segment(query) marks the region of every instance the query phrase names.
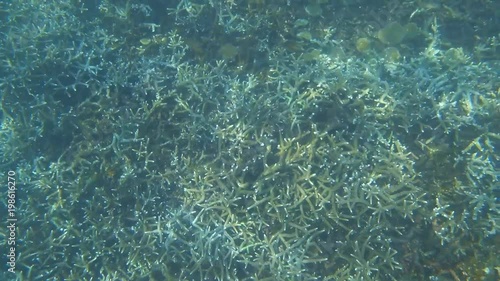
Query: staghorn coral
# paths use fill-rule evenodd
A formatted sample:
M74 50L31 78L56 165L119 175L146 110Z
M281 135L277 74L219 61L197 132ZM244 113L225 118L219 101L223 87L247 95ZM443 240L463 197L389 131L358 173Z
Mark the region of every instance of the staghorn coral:
M309 7L321 6L322 16L314 16L304 3L281 1L181 1L165 3L129 1L103 1L98 8L48 0L35 7L21 1L2 7L1 42L2 129L0 150L3 156L2 167L15 170L25 188L18 191L23 201L19 215L17 278L31 280L390 280L421 280L431 278L497 278L498 205L499 85L496 61L477 61L481 56L493 54L494 38L478 40L476 48L450 45L440 28L451 18L437 10L455 11L456 7L431 6L410 2L398 5L390 1L354 1L367 6L310 1ZM370 37L389 23L410 17L415 37L378 43ZM398 54L384 60L386 44L398 44ZM353 44L352 37L370 40L370 51L359 54L366 47ZM297 40L298 21L307 26L307 40ZM226 54L221 46L237 47L237 54ZM486 5L470 12L477 16ZM370 9L381 4L376 15ZM477 20L464 16L471 24Z

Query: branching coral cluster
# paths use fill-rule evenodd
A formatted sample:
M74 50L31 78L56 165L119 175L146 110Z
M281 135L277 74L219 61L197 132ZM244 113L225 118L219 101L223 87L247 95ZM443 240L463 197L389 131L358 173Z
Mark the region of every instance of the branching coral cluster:
M18 277L22 280L419 280L435 276L458 280L499 277L494 267L498 262L499 199L500 89L497 60L480 60L495 56L495 33L473 46L449 46L443 26L459 18L468 24L475 22L456 6L435 6L421 2L399 5L377 1L394 11L390 18L382 18L385 6L374 16L372 3L365 8L343 2L311 1L307 5L288 1L178 1L162 6L154 1L103 1L97 9L74 2L42 1L35 6L22 1L2 6L0 65L3 115L1 141L2 167L14 169L22 180L19 233L20 249ZM397 42L378 38L381 29L386 33L394 26L412 26ZM487 0L478 10L491 6ZM397 55L387 56L387 48Z

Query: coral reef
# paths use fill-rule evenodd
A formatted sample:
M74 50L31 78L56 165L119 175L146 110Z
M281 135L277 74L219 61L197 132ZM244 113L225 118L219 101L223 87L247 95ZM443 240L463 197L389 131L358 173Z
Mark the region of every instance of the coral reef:
M15 171L18 178L18 256L16 274L1 272L1 280L305 280L498 280L500 211L500 105L498 1L362 1L179 0L175 1L135 0L67 1L43 0L0 3L0 80L2 117L0 140L1 168ZM2 198L1 211L6 214L6 202ZM0 231L2 243L8 237Z

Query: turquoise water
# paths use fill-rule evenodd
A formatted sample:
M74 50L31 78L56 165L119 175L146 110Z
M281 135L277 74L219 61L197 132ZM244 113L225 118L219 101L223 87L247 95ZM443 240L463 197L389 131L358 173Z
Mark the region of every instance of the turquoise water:
M495 1L267 1L263 0L173 1L46 1L1 2L0 14L0 79L2 107L0 146L4 179L1 213L7 226L0 233L5 246L3 280L498 280L500 211L499 168L500 155L499 4Z

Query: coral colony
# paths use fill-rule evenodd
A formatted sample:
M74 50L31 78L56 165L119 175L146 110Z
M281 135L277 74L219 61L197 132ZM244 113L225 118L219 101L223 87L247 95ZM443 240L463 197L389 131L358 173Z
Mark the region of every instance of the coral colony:
M79 1L36 0L30 1L2 1L0 9L0 77L2 113L0 143L2 173L16 172L16 232L2 227L1 243L6 246L11 232L16 235L15 270L4 269L0 280L287 280L499 280L500 266L500 74L500 3L492 0L413 1L357 0L274 1L258 0L125 0ZM2 189L2 218L7 214L7 188ZM2 251L2 261L8 265L7 251Z

